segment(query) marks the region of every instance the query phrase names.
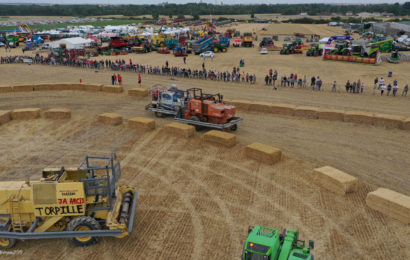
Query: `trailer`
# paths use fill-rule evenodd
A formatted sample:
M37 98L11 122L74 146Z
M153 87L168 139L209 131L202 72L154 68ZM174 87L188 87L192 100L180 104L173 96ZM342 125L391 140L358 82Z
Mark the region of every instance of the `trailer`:
M192 43L192 51L197 55L203 52L208 51L210 46L215 38L211 37L209 38L204 38L196 42Z

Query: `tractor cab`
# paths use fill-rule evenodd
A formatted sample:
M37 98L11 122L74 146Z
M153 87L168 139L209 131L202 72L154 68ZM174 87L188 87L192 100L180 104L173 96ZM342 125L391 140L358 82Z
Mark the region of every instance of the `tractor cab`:
M280 247L279 230L264 227L260 226L256 226L248 230L248 237L245 242L243 251L242 260L265 260L276 259L279 254Z
M276 259L283 260L312 260L313 256L310 251L314 248L314 242L310 240L308 249L305 246L305 241L298 240L298 236L299 232L295 230L290 230L286 233L286 229L279 235L279 230L257 225L249 228L248 235L243 248L242 260L272 260Z
M185 118L188 119L192 118L197 119L201 121L213 123L225 124L235 117L236 109L234 106L225 104L223 100L223 97L220 93L216 94L206 94L202 93L202 89L196 88L187 89L188 106L185 112Z
M172 87L167 90L162 88L156 88L152 90L151 89L152 104L154 107L161 108L170 109L174 110L177 107L183 107L186 100L185 97L185 92L181 90L180 91L174 83Z

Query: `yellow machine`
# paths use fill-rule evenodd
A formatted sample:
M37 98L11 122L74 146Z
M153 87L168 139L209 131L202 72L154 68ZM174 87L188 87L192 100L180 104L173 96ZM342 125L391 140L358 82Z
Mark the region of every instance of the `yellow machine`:
M159 47L164 47L165 45L165 38L166 38L164 34L158 33L158 35L155 35L151 37L151 41L152 45Z
M97 243L98 237L111 236L119 238L127 236L132 230L138 194L133 187L120 187L116 185L121 175L120 163L115 161L117 155L113 154L109 157L86 156L78 168L72 169L44 169L41 181L28 181L0 182L0 249L13 247L17 239L66 238L71 238L75 245L85 246Z

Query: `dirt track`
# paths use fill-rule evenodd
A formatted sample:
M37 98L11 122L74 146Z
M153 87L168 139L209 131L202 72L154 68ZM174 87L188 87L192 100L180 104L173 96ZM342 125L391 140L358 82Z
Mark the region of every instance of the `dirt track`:
M98 244L89 248L75 248L65 240L51 241L21 241L16 248L24 251L23 258L30 258L34 253L53 260L68 257L78 259L122 258L151 259L227 259L240 256L248 225L259 224L280 228L298 228L301 232L301 238L316 240L315 256L321 259L338 259L383 258L406 259L410 256L406 248L410 230L408 226L367 208L364 201L366 194L377 186L387 187L409 194L409 181L406 173L409 136L405 131L314 120L306 120L249 113L241 113L245 120L238 131L239 144L232 149L228 149L204 143L199 139L200 133L192 139L181 139L167 134L161 127L172 119L157 119L159 129L145 134L127 129L126 125L115 127L102 126L95 123L96 115L103 112L118 112L128 119L135 116L154 116L142 110L146 101L131 98L124 95L64 91L60 92L37 92L0 95L0 109L35 106L45 109L60 106L72 108L73 118L67 121L52 121L40 119L23 122L13 121L0 127L1 152L6 155L0 159L1 180L37 179L42 168L53 166L76 166L85 154L106 154L117 151L122 164L123 174L122 183L136 186L140 194L135 221L135 230L130 237L123 239L105 238ZM344 198L333 194L315 185L308 177L312 169L326 163L347 171L370 184L361 182L359 191ZM283 148L286 156L280 163L272 167L244 158L243 146L252 141L260 141ZM383 156L383 151L395 151L390 157ZM373 141L373 136L380 137L383 143ZM380 153L385 160L380 160L373 153Z

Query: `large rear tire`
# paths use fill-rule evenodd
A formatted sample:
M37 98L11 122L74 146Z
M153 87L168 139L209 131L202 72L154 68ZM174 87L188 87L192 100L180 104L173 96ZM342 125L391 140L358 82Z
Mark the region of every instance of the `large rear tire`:
M91 217L87 216L80 216L73 219L68 223L67 228L68 231L77 231L96 230L101 230L101 226L98 221ZM77 246L88 246L94 244L98 242L98 238L89 236L90 237L75 237L70 240Z
M13 247L16 243L16 239L6 238L0 238L0 249L9 249Z

